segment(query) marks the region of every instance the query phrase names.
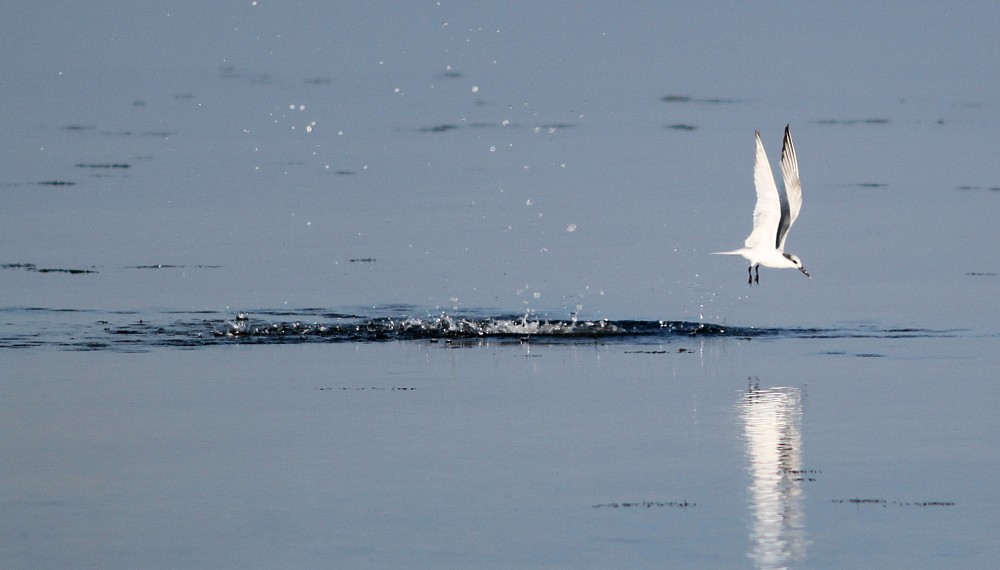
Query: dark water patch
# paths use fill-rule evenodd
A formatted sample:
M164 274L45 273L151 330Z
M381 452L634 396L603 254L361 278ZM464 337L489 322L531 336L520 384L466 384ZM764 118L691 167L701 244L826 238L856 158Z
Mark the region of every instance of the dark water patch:
M98 271L91 269L77 269L55 268L39 268L35 263L10 263L0 265L0 268L5 269L18 269L40 273L64 273L77 275L80 274L85 274L98 273Z
M309 78L305 78L302 82L309 85L322 86L329 85L333 83L332 79L328 77L313 77Z
M678 508L683 509L697 507L696 503L685 500L679 501L652 501L645 500L641 501L630 501L603 503L591 505L595 509L650 509L655 508L659 509L666 508Z
M988 277L993 277L1000 276L1000 274L996 273L988 272L967 272L966 274L967 276Z
M348 176L357 174L357 172L352 170L337 170L333 172L335 175L344 176Z
M74 131L78 132L83 131L95 130L97 126L89 125L69 124L71 125L65 125L60 128L70 131Z
M951 507L956 506L956 503L951 501L903 501L872 498L851 498L849 499L834 499L830 501L835 504L849 504L861 506L894 507Z
M368 264L375 263L377 259L373 258L367 257L365 258L353 258L348 261L351 263L363 263Z
M829 125L881 125L890 123L890 120L885 118L869 118L867 119L828 119L809 121L814 124Z
M418 129L419 132L432 133L440 133L458 129L459 128L457 125L449 124L442 124L429 127L426 127Z
M175 133L168 131L143 131L139 132L129 131L103 131L98 134L103 136L114 137L130 137L137 136L155 138L168 138L174 136Z
M78 183L72 181L58 180L44 180L36 183L37 185L44 186L73 186Z
M969 191L973 191L986 190L995 192L1000 191L1000 186L992 186L986 187L980 186L966 185L956 186L956 190Z
M38 268L33 271L40 273L63 273L75 275L84 274L95 274L99 272L92 269L77 269L55 268Z
M407 386L326 386L318 388L319 391L338 392L412 392L417 390L417 387Z
M98 342L85 341L67 347L75 351L102 351L112 349L111 345L107 343ZM128 351L119 347L118 352L126 352Z
M883 188L889 186L884 183L875 183L869 182L867 183L857 183L856 186L863 188Z
M675 351L661 350L640 350L624 351L624 354L646 354L650 355L673 354L682 354L684 353L693 354L696 352L690 349L681 347Z
M809 469L785 469L783 468L778 470L778 475L788 477L790 480L798 482L815 482L818 480L817 476L823 472L819 470Z
M721 98L715 97L701 98L685 95L671 94L662 97L661 100L668 103L691 103L714 104L730 104L741 103L741 100L732 98Z
M126 169L130 168L130 165L126 163L79 163L74 166L78 168L101 169Z
M533 125L515 124L508 121L497 122L499 123L478 121L479 122L463 123L462 125L450 124L446 124L434 125L417 129L418 132L429 133L436 133L447 132L464 128L494 128L517 129L529 128L534 133L553 133L559 130L576 128L578 125L571 123L542 123Z
M875 352L864 352L850 353L839 350L831 350L820 353L829 356L852 356L856 358L886 358L886 355ZM882 338L898 338L890 334Z
M679 124L674 124L666 126L667 129L683 131L694 131L697 127L693 125L678 123Z
M128 269L206 269L215 269L222 268L222 265L184 265L162 264L153 264L149 265L141 265L127 266Z

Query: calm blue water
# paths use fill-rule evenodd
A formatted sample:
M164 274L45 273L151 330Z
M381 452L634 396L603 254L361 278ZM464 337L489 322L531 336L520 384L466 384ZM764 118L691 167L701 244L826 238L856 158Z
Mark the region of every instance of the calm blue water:
M878 8L751 4L721 8L654 3L587 9L574 5L275 3L260 0L213 8L196 3L9 7L0 20L6 79L0 87L0 349L2 414L0 528L3 568L212 567L810 567L987 567L996 559L999 504L993 496L1000 432L991 404L997 399L1000 173L993 157L1000 113L992 62L1000 43L993 4L881 3ZM749 288L742 259L708 255L739 246L751 227L753 131L759 129L774 165L785 124L791 124L803 180L804 208L787 242L813 275L769 269Z

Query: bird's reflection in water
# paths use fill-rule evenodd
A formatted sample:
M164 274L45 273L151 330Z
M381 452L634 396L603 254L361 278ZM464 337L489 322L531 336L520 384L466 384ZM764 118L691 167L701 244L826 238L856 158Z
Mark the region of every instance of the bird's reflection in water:
M802 500L802 396L799 388L789 387L760 388L758 379L753 378L739 402L740 415L743 420L747 466L750 476L750 506L752 511L751 548L749 555L760 569L786 568L791 562L804 559L806 546Z

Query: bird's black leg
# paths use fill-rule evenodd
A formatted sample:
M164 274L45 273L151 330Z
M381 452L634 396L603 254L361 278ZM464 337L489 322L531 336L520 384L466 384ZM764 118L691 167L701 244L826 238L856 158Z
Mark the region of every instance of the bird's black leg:
M753 281L753 277L752 273L753 267L752 265L748 267L748 285L752 285Z
M759 263L756 267L755 272L755 283L759 284Z

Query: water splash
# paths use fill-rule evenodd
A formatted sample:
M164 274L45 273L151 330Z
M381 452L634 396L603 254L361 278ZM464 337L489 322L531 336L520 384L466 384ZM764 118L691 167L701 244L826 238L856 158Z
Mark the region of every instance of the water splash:
M227 344L276 344L458 340L465 339L493 342L566 344L588 342L662 343L682 338L722 339L779 338L909 338L935 336L954 336L959 331L938 331L910 328L882 328L870 325L849 326L840 328L766 328L727 326L703 322L660 320L591 320L580 317L579 310L570 312L568 319L553 319L537 316L530 311L520 315L498 315L471 310L461 314L440 313L423 316L411 316L418 311L414 307L389 305L348 313L331 312L325 309L271 310L222 314L211 311L111 312L37 308L0 308L4 318L0 331L0 348L52 348L70 350L144 351L157 347L199 348Z

